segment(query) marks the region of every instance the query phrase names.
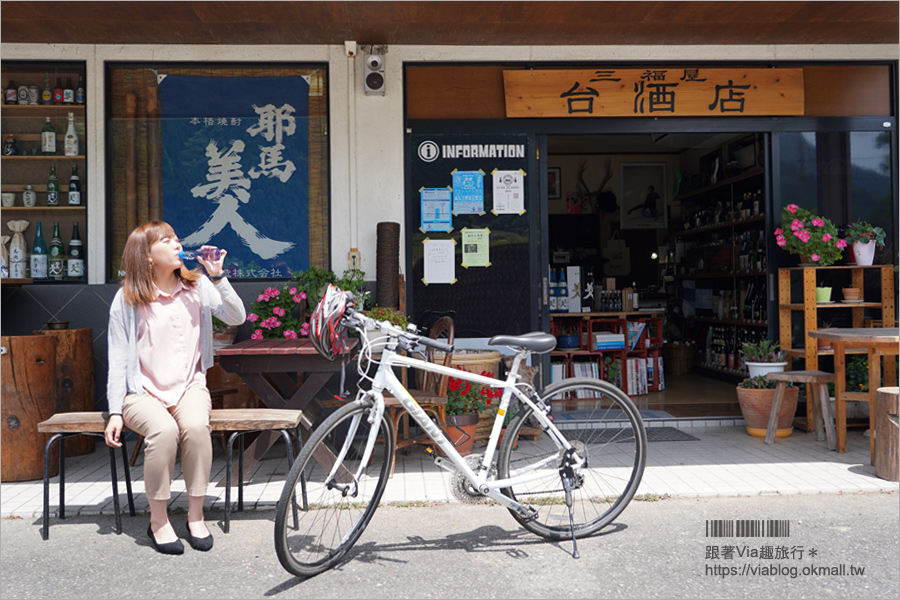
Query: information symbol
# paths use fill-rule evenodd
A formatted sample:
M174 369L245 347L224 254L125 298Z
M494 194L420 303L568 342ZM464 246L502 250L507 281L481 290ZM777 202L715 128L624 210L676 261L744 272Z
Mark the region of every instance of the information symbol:
M438 158L439 154L439 149L437 144L432 141L423 141L418 148L418 155L423 162L432 162Z

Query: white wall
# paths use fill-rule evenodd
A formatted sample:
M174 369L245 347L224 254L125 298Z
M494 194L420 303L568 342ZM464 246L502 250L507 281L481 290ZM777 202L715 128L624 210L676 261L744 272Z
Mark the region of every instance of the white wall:
M329 68L332 233L332 269L339 274L347 266L350 247L359 248L363 268L369 281L375 278L376 223L383 221L403 222L404 172L403 63L431 62L570 61L638 61L643 62L697 60L819 61L898 60L898 45L643 46L494 46L474 47L436 46L389 46L386 55L386 96L365 96L363 92L361 51L356 59L347 59L343 45L286 46L106 45L0 44L0 55L7 60L71 60L86 61L89 105L88 122L88 182L105 181L103 74L106 61L239 62L328 62ZM88 243L90 283L105 282L106 244L102 236L91 233ZM105 189L98 185L88 185L89 231L105 232ZM400 268L405 264L405 253L401 246Z

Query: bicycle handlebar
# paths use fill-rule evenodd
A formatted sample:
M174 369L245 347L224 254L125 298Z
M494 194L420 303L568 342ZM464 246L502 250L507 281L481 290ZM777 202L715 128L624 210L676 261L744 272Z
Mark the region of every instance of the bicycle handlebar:
M377 328L393 337L397 337L401 346L408 349L414 348L418 344L447 353L452 353L454 346L445 342L405 330L387 321L378 321L361 313L352 307L348 307L343 318L346 326L362 329Z

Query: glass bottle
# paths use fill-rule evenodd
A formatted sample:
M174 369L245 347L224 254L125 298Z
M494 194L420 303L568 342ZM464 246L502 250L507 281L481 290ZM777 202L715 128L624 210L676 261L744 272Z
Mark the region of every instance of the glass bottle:
M67 273L68 279L75 280L82 279L84 276L83 245L79 233L79 226L77 220L73 226L73 230L69 245L69 250L67 262Z
M26 207L33 207L36 205L37 195L33 188L32 184L28 184L23 192L23 205Z
M77 165L73 165L73 169L68 186L68 204L71 206L80 206L82 202L81 199L81 184L77 169Z
M75 100L76 104L81 105L85 105L85 92L83 76L82 74L79 74L77 87L75 91Z
M62 242L59 231L59 224L57 221L54 225L53 236L49 245L48 264L48 278L56 280L62 280L65 276L65 249Z
M79 139L75 129L74 120L74 113L69 112L67 118L67 130L64 139L64 154L67 156L77 156L79 153Z
M33 245L30 264L31 268L31 278L35 280L47 279L48 273L48 258L47 247L44 240L42 232L42 224L39 220L37 227Z
M53 104L62 104L64 99L64 90L61 82L61 78L57 74L56 84L53 90Z
M41 153L44 155L56 155L56 132L51 122L50 117L46 117L45 123L42 128L41 133Z
M52 164L50 174L47 185L47 206L59 206L59 184L55 164Z
M47 105L52 103L53 97L53 92L50 83L50 78L49 73L45 73L44 84L41 95L41 104Z
M6 88L5 93L5 104L14 105L18 103L18 94L17 87L14 80L10 80Z
M63 102L66 104L74 104L75 93L71 77L67 77L66 85L63 91Z

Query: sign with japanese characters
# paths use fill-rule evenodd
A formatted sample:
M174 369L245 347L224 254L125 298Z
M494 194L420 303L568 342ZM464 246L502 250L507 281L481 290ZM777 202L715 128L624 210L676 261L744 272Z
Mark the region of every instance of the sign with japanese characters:
M624 69L607 68L583 70L504 70L504 85L507 117L621 117L770 116L804 115L803 69L725 68L678 68Z
M226 78L167 75L160 79L163 149L163 218L172 225L186 249L210 244L227 250L226 269L232 278L290 278L291 272L306 269L309 263L308 150L308 109L309 83L301 77Z

